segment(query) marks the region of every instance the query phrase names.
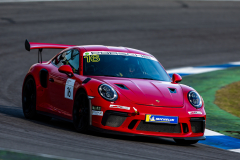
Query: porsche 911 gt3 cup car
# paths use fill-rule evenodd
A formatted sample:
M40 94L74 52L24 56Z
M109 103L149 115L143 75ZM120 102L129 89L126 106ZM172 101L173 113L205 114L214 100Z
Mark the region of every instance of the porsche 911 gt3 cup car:
M204 108L204 103L202 97L192 88L182 84L177 84L183 79L177 74L173 74L172 80L155 57L148 53L135 49L123 47L114 47L97 45L79 46L41 43L29 43L26 39L25 44L25 48L29 51L33 49L39 49L39 55L41 59L42 49L65 49L46 62L39 61L30 68L24 80L22 91L22 102L23 112L26 118L32 119L37 117L47 119L58 118L73 122L75 129L80 132L85 132L88 130L95 130L103 132L114 133L128 135L143 135L173 138L177 143L184 144L192 144L205 139L204 135L206 115Z

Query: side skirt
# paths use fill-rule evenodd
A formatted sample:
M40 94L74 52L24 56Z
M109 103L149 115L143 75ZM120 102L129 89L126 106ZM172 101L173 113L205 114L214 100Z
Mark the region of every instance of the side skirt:
M73 123L73 121L69 119L58 116L53 114L41 111L36 111L38 115L39 114L51 117L57 119L70 122Z

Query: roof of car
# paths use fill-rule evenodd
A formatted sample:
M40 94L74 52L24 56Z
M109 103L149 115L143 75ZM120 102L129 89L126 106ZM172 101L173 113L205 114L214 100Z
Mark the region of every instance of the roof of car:
M154 57L154 56L146 52L139 50L131 48L123 47L108 46L98 45L84 45L80 46L70 45L60 44L42 43L30 42L27 40L25 40L25 49L29 51L33 49L41 49L45 48L50 49L66 49L74 47L80 47L78 48L84 47L87 52L96 51L100 51L115 52L132 53L136 54L145 55L149 56Z
M80 46L85 48L87 52L96 51L101 51L116 52L132 53L138 54L152 56L152 55L146 52L139 50L131 48L123 47L108 46L98 45L86 45L84 46Z

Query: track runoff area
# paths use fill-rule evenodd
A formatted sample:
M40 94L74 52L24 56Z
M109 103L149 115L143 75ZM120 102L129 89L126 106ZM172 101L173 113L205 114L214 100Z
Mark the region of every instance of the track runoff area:
M205 132L206 140L204 141L199 141L199 143L200 143L227 150L240 153L240 139L235 138L216 132L206 129ZM200 74L210 72L223 70L235 67L240 67L240 61L238 62L231 62L226 64L214 65L207 66L189 67L185 67L167 70L167 71L171 77L173 73L177 73L182 76L184 77L184 76Z

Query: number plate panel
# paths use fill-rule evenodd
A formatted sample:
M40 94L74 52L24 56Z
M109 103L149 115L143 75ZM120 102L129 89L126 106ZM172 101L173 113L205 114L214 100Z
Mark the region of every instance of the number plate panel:
M65 98L73 100L73 93L75 81L76 80L68 78L66 82L65 89Z
M145 121L146 122L162 123L173 124L178 124L178 117L174 116L168 116L154 115L146 114Z

